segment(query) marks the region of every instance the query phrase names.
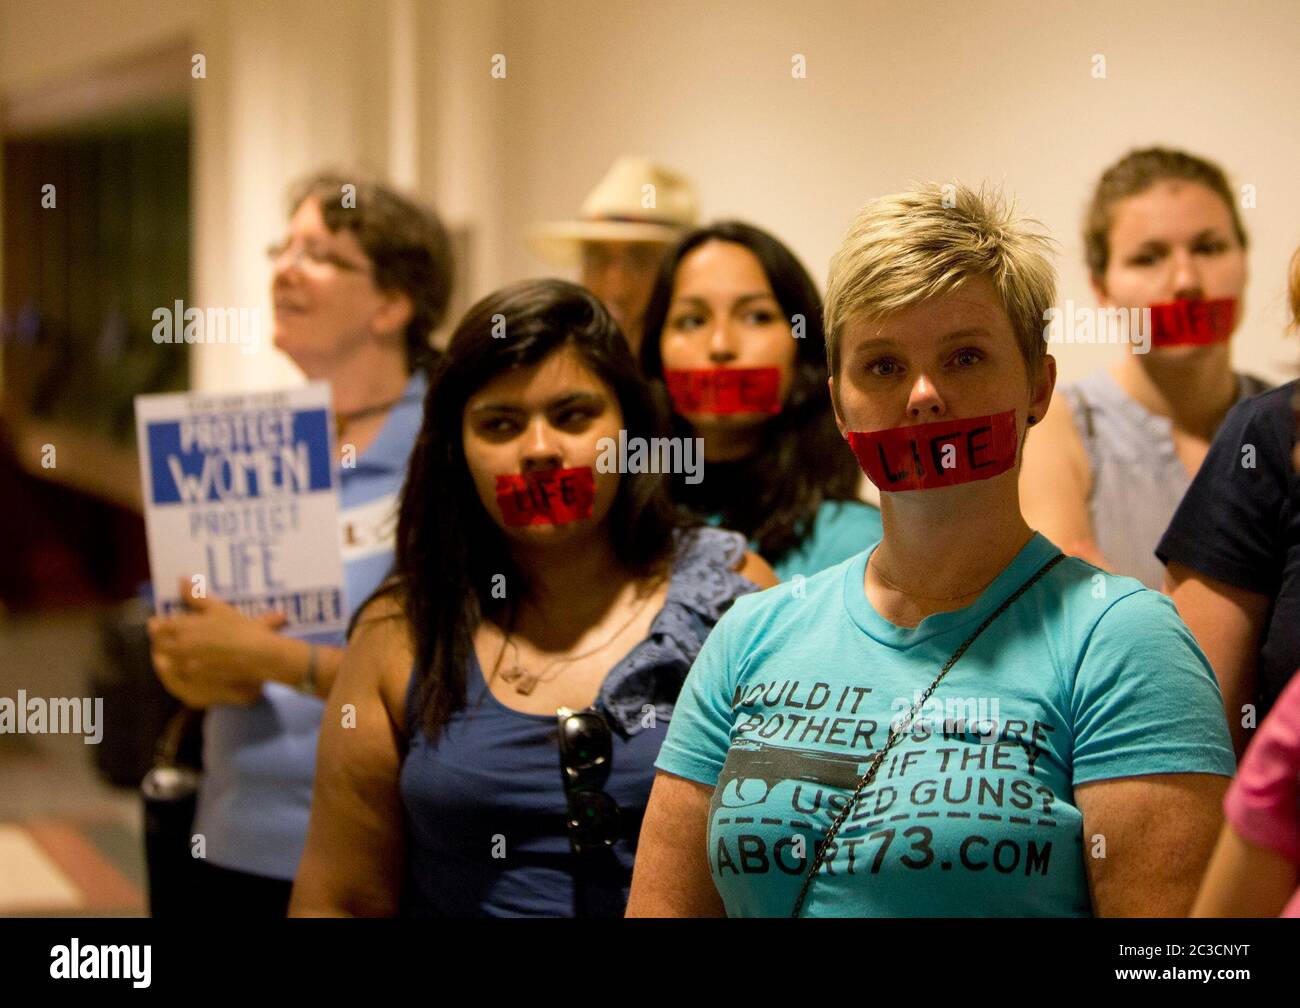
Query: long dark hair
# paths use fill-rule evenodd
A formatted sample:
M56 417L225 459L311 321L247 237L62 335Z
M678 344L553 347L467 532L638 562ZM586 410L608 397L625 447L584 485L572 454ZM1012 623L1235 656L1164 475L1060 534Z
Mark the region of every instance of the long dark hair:
M767 422L761 446L723 481L705 479L692 486L679 477L674 482L674 498L698 515L721 514L722 526L743 532L767 561L775 563L810 534L819 507L828 500L856 500L860 472L836 427L829 395L820 294L808 273L790 250L768 232L739 221L721 221L688 232L663 260L645 316L641 366L662 401L667 403L660 344L679 264L692 250L713 239L746 247L758 260L787 320L803 316L804 336L795 340L797 349L793 378L782 410ZM684 418L673 415L674 435L689 436L693 432Z
M466 704L466 672L476 628L484 617L509 621L519 601L530 594L527 573L515 564L507 539L483 505L474 486L464 453L461 422L468 399L483 385L508 370L536 365L565 346L572 346L588 369L610 386L619 403L629 439L663 436L666 424L618 326L598 300L577 285L558 280L532 280L501 289L472 306L457 327L429 383L421 428L415 443L401 497L393 573L376 594L389 594L399 601L407 619L415 660L414 710L429 738L436 740L447 720ZM663 474L623 474L606 523L617 560L639 576L660 572L670 564L675 530L692 524L674 506ZM508 600L493 598L493 579L504 574Z

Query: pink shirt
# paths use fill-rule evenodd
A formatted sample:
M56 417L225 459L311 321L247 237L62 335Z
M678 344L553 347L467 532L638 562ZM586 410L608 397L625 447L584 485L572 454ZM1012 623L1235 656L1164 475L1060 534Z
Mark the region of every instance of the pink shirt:
M1237 775L1225 797L1224 808L1227 819L1239 835L1248 842L1280 853L1294 864L1300 866L1300 673L1293 677L1260 727L1242 759ZM1300 917L1300 892L1299 888L1281 913L1282 917Z

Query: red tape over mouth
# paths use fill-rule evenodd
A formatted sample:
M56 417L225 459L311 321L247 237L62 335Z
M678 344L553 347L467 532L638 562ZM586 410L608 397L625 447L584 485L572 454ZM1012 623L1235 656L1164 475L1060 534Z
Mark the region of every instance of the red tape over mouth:
M546 470L525 474L496 475L496 493L498 504L506 524L513 527L535 525L560 525L590 517L595 497L594 472L590 466Z
M753 368L720 368L689 370L667 370L663 376L676 412L697 414L778 413L781 407L779 396L780 370L775 367Z
M1187 300L1151 306L1151 346L1204 345L1227 341L1231 335L1237 314L1237 300L1232 298L1213 300Z
M972 418L957 419L869 432L848 432L847 439L862 469L881 491L902 491L938 488L986 479L1002 474L1014 466L1017 452L1016 411L1009 410L1002 413Z

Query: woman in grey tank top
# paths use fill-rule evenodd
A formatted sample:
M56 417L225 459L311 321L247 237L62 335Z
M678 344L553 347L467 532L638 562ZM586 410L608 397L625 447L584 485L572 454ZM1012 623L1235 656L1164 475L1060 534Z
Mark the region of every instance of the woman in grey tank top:
M1177 303L1177 309L1155 308L1155 343L1148 315L1128 312L1139 324L1124 333L1123 355L1109 367L1061 389L1061 396L1025 447L1020 486L1028 522L1067 551L1158 589L1163 585L1163 568L1153 552L1227 412L1237 401L1266 389L1264 382L1232 371L1229 336L1241 314L1246 278L1246 239L1225 174L1215 164L1179 151L1155 148L1130 152L1102 175L1088 213L1084 236L1092 287L1102 309L1138 309ZM1217 326L1187 327L1167 343L1164 318L1203 318L1221 308L1225 321ZM1092 309L1073 307L1057 316L1076 319Z

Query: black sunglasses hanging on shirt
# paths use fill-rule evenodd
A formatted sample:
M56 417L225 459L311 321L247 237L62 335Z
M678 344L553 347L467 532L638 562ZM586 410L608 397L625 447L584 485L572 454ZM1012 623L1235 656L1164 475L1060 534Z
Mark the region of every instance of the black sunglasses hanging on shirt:
M593 709L574 712L567 707L557 710L562 777L568 808L566 819L572 852L579 854L611 848L622 834L623 816L615 800L603 790L612 769L612 733L603 716Z

